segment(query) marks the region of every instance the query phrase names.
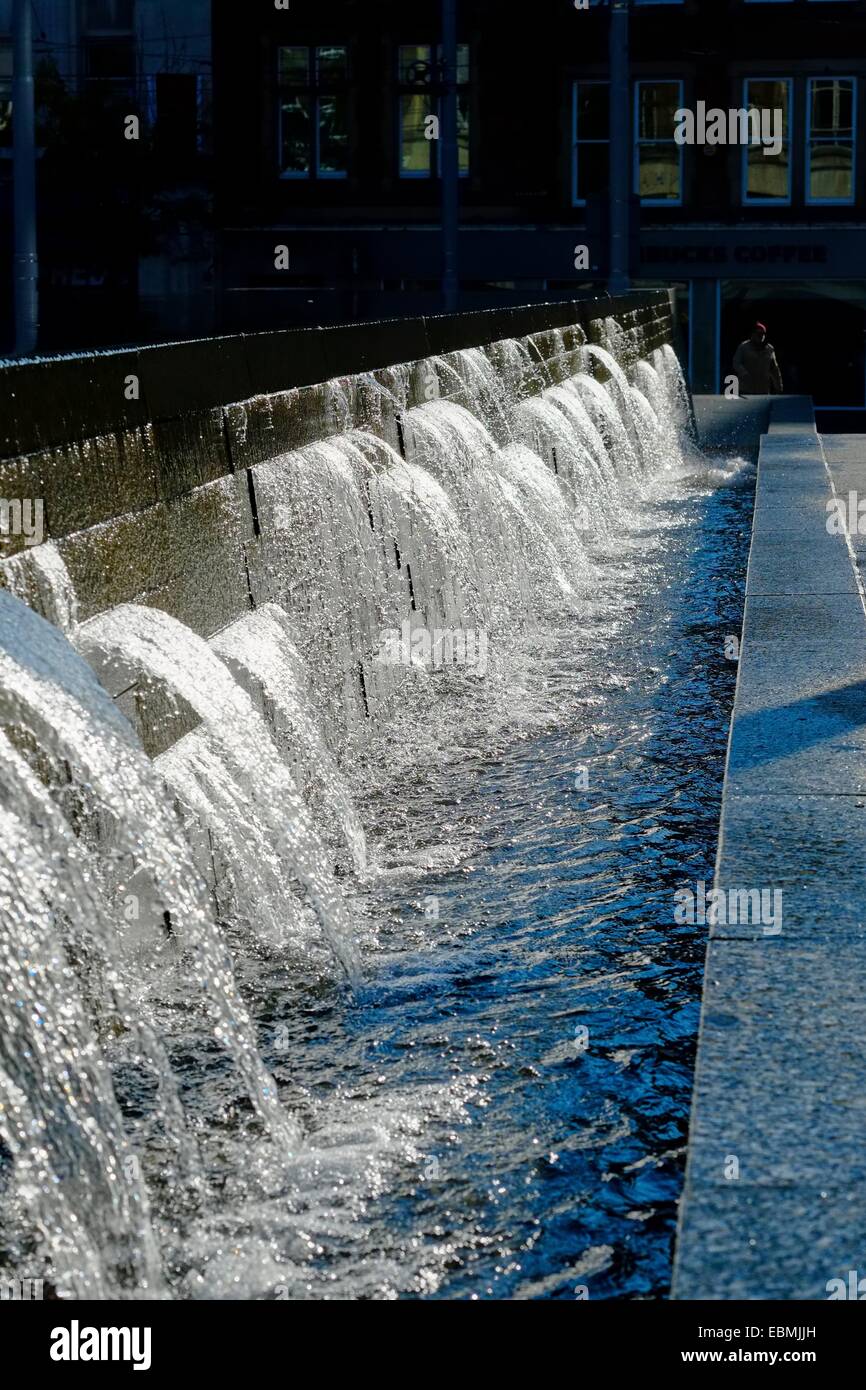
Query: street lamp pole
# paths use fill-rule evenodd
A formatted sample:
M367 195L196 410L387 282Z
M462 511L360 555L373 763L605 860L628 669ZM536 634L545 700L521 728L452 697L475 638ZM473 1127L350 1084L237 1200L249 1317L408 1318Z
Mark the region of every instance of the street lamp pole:
M29 356L35 352L38 332L38 280L36 202L35 117L32 35L32 0L14 0L13 23L13 112L14 284L15 352L17 356Z
M610 0L609 53L610 81L610 221L609 291L612 295L622 293L630 289L629 266L629 236L631 168L629 42L629 0Z
M447 313L458 308L458 207L459 173L457 129L457 35L456 0L442 0L442 64L443 86L441 124L441 208L442 230L442 287L443 307Z

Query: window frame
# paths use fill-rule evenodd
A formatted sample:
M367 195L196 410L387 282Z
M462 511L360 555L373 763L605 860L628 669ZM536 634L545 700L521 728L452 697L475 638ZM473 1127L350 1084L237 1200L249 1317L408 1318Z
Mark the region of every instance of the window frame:
M749 73L741 78L742 109L749 110L748 88L750 83L766 82L785 83L788 90L788 111L786 140L788 148L787 196L783 198L765 198L748 195L748 155L751 145L747 143L740 146L740 206L745 207L791 207L793 200L794 170L794 145L796 89L794 77L789 75Z
M402 107L403 98L414 93L429 92L431 106L430 115L436 115L439 121L441 137L442 111L442 92L438 82L410 84L401 77L401 51L405 48L424 48L430 51L431 62L441 63L441 42L413 43L398 42L395 46L394 64L396 75L396 158L398 179L423 182L441 180L442 138L429 142L431 146L435 145L435 161L432 150L428 170L404 170L403 165L403 130ZM463 94L468 98L471 90L472 62L471 44L458 44L458 50L463 49L466 54L466 81L456 83L458 95ZM472 169L472 119L469 121L468 166L465 170L458 167L458 179L468 179Z
M806 120L804 162L804 205L821 207L834 206L853 206L857 200L857 132L858 110L858 82L855 74L808 74L805 80ZM851 166L851 195L845 198L818 198L810 196L812 144L812 88L814 83L821 81L846 81L851 83L852 91L851 137L850 142L852 155ZM830 138L817 137L820 143L833 143Z
M632 194L640 199L640 207L663 207L668 208L683 207L685 198L685 189L684 146L677 143L672 134L669 141L641 141L639 133L640 129L640 111L639 88L644 85L675 85L678 89L678 101L676 109L683 109L685 79L667 76L647 76L633 79L631 90L631 98L634 106L633 127ZM640 148L643 143L649 144L669 143L678 151L679 171L679 194L676 199L644 197L640 195Z
M610 166L609 152L610 148L610 134L609 129L607 139L586 138L581 140L578 136L578 90L580 86L599 86L607 88L609 98L610 84L609 79L601 77L595 78L583 78L577 77L572 80L571 88L572 92L571 135L571 206L576 207L587 207L587 198L578 198L578 152L580 144L606 145L608 149L608 166Z
M277 144L278 180L292 182L343 181L349 178L349 139L348 96L350 88L350 47L348 43L323 44L281 43L276 45L277 81ZM283 99L286 92L296 92L310 98L312 127L309 152L310 162L307 170L303 172L283 169ZM321 144L320 97L345 95L347 107L346 136L346 169L322 171L320 166ZM321 87L319 80L319 51L329 48L342 48L346 55L346 76L341 83L334 83ZM303 85L292 86L282 82L280 68L282 49L303 48L307 54L307 82Z

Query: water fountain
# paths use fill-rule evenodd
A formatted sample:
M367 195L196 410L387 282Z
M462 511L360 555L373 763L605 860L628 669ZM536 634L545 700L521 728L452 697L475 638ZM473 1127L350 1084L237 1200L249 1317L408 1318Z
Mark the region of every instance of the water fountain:
M689 451L687 401L674 351L597 317L591 344L582 329L552 329L534 339L510 338L226 407L217 428L205 410L195 437L175 426L187 484L175 498L154 425L64 451L75 482L92 467L90 519L76 515L68 477L48 499L49 538L2 560L0 607L0 1271L25 1267L67 1296L209 1296L232 1284L250 1297L285 1285L310 1257L309 1230L352 1220L338 1198L312 1216L309 1193L326 1171L336 1190L359 1176L351 1137L311 1134L276 1024L261 1038L281 978L364 997L366 944L377 934L375 895L389 859L365 818L365 798L376 792L399 804L413 781L413 762L471 708L507 725L513 700L513 648L532 632L543 645L556 624L598 594L600 566L648 487L683 467ZM223 1235L246 1205L282 1202L280 1257L260 1234L238 1237L227 1266ZM113 469L97 465L110 451L141 464L127 509L111 496ZM54 446L24 460L20 475L58 476ZM382 1151L407 1143L402 1120L374 1125ZM399 632L427 637L426 661L386 637ZM467 658L466 634L484 636L485 666ZM303 401L312 424L298 431Z

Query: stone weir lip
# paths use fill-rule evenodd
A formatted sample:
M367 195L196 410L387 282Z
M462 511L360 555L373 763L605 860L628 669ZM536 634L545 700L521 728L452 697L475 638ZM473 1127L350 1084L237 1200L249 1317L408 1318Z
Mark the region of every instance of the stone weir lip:
M852 1297L866 1271L866 1207L862 1199L866 1121L866 1052L861 1043L866 1005L866 614L861 574L866 558L866 435L817 436L810 399L784 396L768 403L769 422L761 440L737 684L731 723L714 885L687 885L705 908L708 942L686 1176L676 1245L672 1297L682 1300L823 1300ZM861 536L858 497L864 498Z
M0 365L0 520L13 519L0 530L0 583L54 624L71 631L126 603L161 609L209 642L273 599L274 558L285 548L283 492L304 449L358 430L379 459L411 459L414 446L403 417L434 399L469 408L473 392L464 378L483 363L502 382L512 404L543 392L586 366L586 345L613 341L626 367L674 342L672 292L655 288L621 296L553 302L473 313L248 335ZM127 673L104 676L150 757L159 757L198 725L195 710ZM339 696L368 710L370 689L379 673L367 652ZM505 411L489 410L485 428L500 448L509 438ZM369 510L369 524L385 541L386 521ZM466 348L477 349L469 363L457 357Z
M154 421L175 419L257 397L425 359L432 356L577 325L586 329L593 321L609 317L636 321L671 311L667 290L639 290L613 297L578 298L495 309L310 328L295 328L29 360L0 362L0 460L89 439L111 432L137 429Z

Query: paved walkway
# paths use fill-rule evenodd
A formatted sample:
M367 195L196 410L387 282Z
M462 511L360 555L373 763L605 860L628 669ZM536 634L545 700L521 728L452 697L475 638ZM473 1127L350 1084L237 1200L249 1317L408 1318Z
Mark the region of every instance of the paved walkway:
M727 921L710 927L687 1171L675 1265L673 1297L681 1299L827 1299L829 1280L866 1276L866 622L854 556L866 572L866 536L832 535L827 530L827 503L837 490L847 506L850 489L866 499L866 436L817 436L806 397L776 400L761 447L739 669L724 790L716 884L730 893L731 888L768 890L762 922ZM773 911L773 888L782 890L780 923Z

